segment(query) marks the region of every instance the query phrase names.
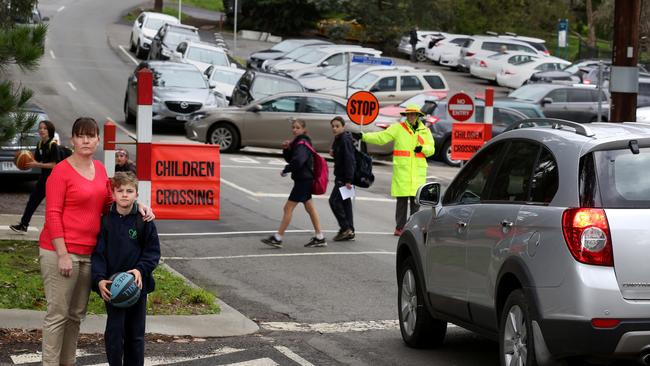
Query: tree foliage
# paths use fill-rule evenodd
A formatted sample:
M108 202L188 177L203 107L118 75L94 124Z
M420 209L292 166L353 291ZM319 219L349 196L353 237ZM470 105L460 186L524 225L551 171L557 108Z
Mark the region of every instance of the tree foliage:
M277 35L294 35L298 34L304 30L313 28L316 21L321 18L321 8L316 0L238 0L238 4L241 8L241 13L238 17L238 28L243 29L248 29L267 32ZM228 18L232 20L234 0L223 1L228 13Z
M0 18L0 142L10 140L17 134L22 135L32 129L37 120L37 115L25 114L23 110L33 95L31 90L20 85L16 85L8 79L7 74L9 65L16 65L23 71L32 71L38 66L38 62L43 53L47 27L43 25L21 25L14 22L19 19L29 19L37 0L0 0L0 10L2 10Z

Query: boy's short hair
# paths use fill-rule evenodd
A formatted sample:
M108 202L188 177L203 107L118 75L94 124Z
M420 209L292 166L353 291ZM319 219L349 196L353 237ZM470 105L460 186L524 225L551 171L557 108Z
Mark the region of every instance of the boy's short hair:
M342 126L345 126L345 120L340 116L335 116L330 122L331 125L332 123L332 122L336 121L340 122Z
M137 193L138 187L138 180L135 175L131 172L115 172L114 178L111 178L111 184L113 189L115 189L125 185L134 185Z

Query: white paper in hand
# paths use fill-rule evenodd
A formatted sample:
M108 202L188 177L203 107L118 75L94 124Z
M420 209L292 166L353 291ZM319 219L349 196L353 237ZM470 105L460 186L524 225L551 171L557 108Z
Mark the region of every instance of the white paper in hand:
M342 198L342 200L345 200L350 198L355 197L355 190L353 185L349 190L346 186L342 186L339 188Z

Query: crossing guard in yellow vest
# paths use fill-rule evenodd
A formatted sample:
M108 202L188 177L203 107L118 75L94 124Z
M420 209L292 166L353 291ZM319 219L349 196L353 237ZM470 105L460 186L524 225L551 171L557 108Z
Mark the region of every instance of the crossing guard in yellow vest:
M383 131L362 134L357 133L353 134L355 138L359 138L364 142L372 144L382 145L392 141L394 145L393 156L393 172L391 188L391 195L397 198L396 209L396 224L395 235L400 236L407 219L407 207L410 201L410 215L418 211L419 207L414 200L418 188L426 182L428 164L426 158L434 154L435 148L431 132L421 119L424 114L420 110L419 106L415 104L409 104L401 114L406 116L406 121L399 123L393 124Z

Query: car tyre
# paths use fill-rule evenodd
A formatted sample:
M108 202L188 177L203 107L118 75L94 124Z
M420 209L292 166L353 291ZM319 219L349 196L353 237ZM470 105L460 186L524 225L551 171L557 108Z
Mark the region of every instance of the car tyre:
M451 145L451 140L449 139L444 142L441 152L440 153L441 160L448 165L456 167L460 166L461 162L460 160L453 160L451 157L452 148Z
M416 60L419 62L424 62L428 60L426 56L425 49L423 48L421 48L416 50Z
M133 42L133 33L131 33L130 36L130 49L129 47L130 52L132 52L136 51L136 46Z
M136 123L136 116L131 113L128 107L128 97L129 96L125 97L124 107L125 119L126 124L128 124L132 125Z
M412 257L407 257L399 267L398 290L398 309L400 329L403 340L409 346L415 348L427 348L438 347L443 344L447 328L447 322L433 318L429 312L424 302L424 290L418 279L415 265Z
M138 41L135 52L136 58L143 59L143 60L147 58L147 51L141 47L139 39Z
M210 128L207 138L207 142L211 144L219 144L221 153L227 153L234 152L239 150L239 141L240 139L239 134L235 128L231 125L226 123L217 123Z
M537 366L535 356L534 339L532 325L532 316L533 312L522 290L518 289L509 294L500 317L499 336L500 364L504 366L510 365Z

